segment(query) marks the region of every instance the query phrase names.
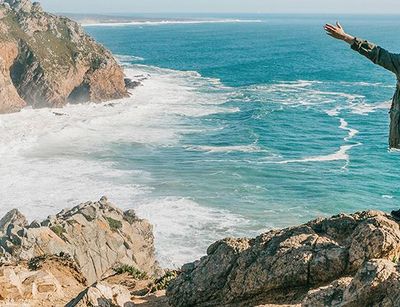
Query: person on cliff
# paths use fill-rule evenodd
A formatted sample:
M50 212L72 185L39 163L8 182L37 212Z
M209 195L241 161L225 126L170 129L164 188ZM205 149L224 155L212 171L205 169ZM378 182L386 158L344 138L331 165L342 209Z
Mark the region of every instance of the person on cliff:
M400 149L400 54L394 54L368 41L355 37L346 33L340 23L336 21L336 25L328 24L324 26L327 35L350 44L351 48L369 59L375 64L379 65L395 74L397 79L397 84L395 93L393 97L390 112L389 148ZM392 215L397 219L400 220L400 210L396 211L392 211Z

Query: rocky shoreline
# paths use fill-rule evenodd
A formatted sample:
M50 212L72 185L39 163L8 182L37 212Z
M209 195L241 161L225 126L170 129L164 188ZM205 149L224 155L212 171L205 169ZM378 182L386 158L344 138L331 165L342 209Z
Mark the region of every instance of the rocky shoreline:
M123 70L109 51L86 34L81 26L70 19L45 12L38 2L33 3L29 0L0 0L0 113L7 113L19 111L26 106L31 106L35 108L46 107L61 107L68 103L100 102L127 97L128 93L125 83Z
M194 306L272 306L276 305L295 306L400 306L400 230L399 223L383 212L371 211L314 220L306 224L286 229L270 231L252 239L242 239L228 238L212 244L203 258L183 266L179 272L161 269L155 259L154 238L151 224L137 217L133 209L123 212L108 201L105 196L98 201L84 203L68 210L64 210L40 222L36 221L29 223L19 211L13 209L0 220L0 306Z

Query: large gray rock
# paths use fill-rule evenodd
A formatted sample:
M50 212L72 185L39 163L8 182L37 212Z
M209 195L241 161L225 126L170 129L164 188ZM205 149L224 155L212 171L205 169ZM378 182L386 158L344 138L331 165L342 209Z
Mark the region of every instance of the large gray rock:
M109 203L104 196L99 202L88 202L75 207L68 211L64 210L55 216L51 216L40 224L36 223L31 226L24 222L24 228L12 223L7 227L11 230L0 238L0 247L13 258L17 260L28 260L37 256L58 254L62 253L71 255L76 261L85 277L92 283L105 277L112 272L113 268L122 264L133 266L151 276L159 273L159 268L155 259L154 242L152 227L147 221L131 217L135 215L130 211L125 213ZM6 216L17 216L14 214Z
M249 306L260 304L300 304L307 295L309 290L324 286L343 277L352 276L370 259L379 258L392 260L400 256L400 225L389 216L381 212L370 211L351 215L341 215L328 219L319 219L304 225L287 229L270 231L254 239L225 239L210 246L205 257L199 261L184 266L182 274L171 284L167 291L171 306L221 306L234 303ZM334 285L325 291L324 299L334 301L345 289Z

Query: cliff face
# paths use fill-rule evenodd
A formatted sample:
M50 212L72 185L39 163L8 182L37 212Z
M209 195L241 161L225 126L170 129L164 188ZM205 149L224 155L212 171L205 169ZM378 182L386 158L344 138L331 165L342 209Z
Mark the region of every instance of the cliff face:
M250 307L255 306L329 307L400 307L400 224L384 212L371 211L316 220L300 226L267 232L253 239L225 239L212 244L207 251L207 255L198 261L184 265L181 272L171 271L160 277L160 271L154 258L153 238L150 224L137 218L133 211L122 212L111 204L104 197L97 203L88 202L50 217L40 223L34 221L29 224L23 215L16 210L12 210L0 220L0 306L48 306L49 301L55 306L134 306L138 305L159 307L202 306ZM164 290L167 286L167 298Z
M110 52L87 35L77 23L65 17L60 17L44 12L38 3L33 4L28 0L5 0L0 6L0 113L11 112L21 109L25 105L36 107L60 107L68 103L92 101L96 102L121 98L127 96L123 71L112 56Z
M398 262L400 251L400 230L398 222L382 212L371 211L349 215L342 215L326 219L321 219L296 227L268 232L254 239L227 239L217 242L210 246L205 257L198 261L184 266L182 274L171 284L167 291L171 306L255 306L273 304L316 307L331 306L400 306L400 266Z
M124 212L110 204L104 196L99 202L88 202L75 207L70 210L64 210L58 214L50 217L40 223L36 222L28 223L22 214L15 210L10 211L0 222L0 262L24 262L36 257L62 254L71 255L90 284L109 275L116 266L121 265L132 266L152 276L157 275L160 271L154 255L154 239L151 225L145 220L139 219L132 210Z

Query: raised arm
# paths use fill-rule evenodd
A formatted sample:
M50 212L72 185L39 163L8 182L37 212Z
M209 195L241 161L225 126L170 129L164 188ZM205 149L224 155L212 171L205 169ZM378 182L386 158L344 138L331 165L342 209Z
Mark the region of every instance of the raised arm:
M346 33L341 25L337 21L336 26L329 24L325 24L324 28L327 34L332 37L346 42L351 45L351 48L356 51L370 59L374 63L381 66L394 73L398 76L400 76L400 55L391 53L384 49L376 45L365 40L360 39L352 36Z

